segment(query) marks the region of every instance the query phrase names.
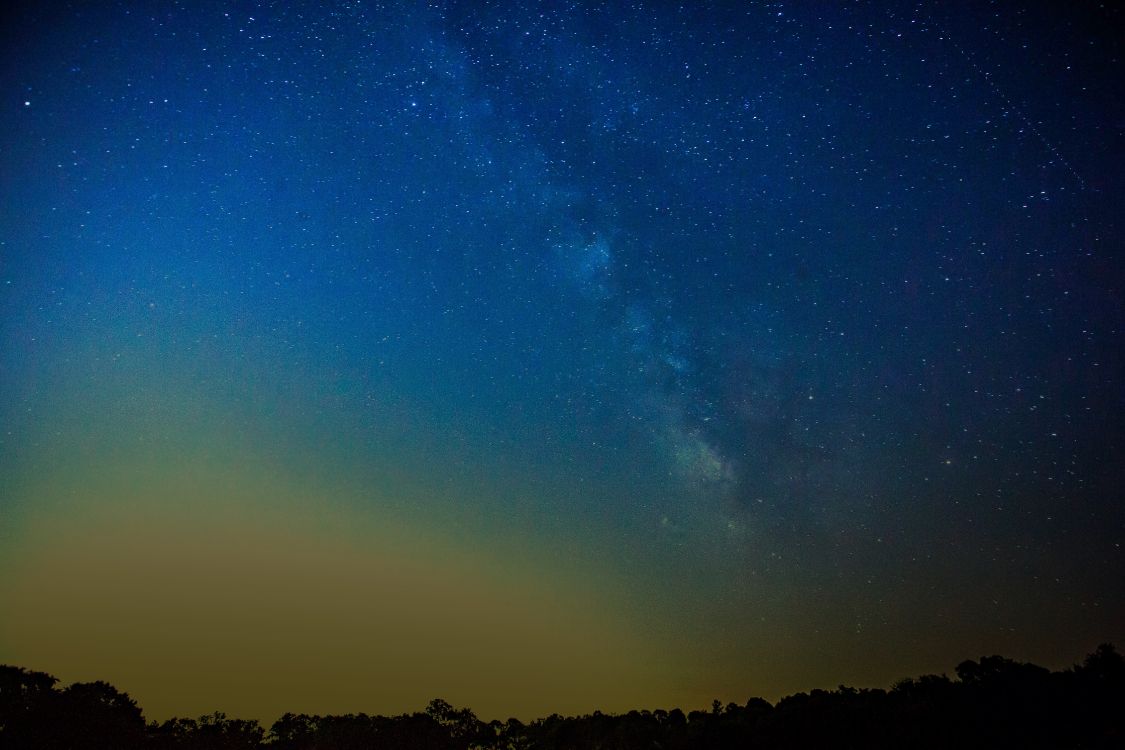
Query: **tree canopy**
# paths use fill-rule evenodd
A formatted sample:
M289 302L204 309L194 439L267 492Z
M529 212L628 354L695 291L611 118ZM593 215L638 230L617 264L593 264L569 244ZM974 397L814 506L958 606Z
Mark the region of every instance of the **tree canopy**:
M484 722L471 711L436 698L422 711L394 716L355 714L324 716L286 713L267 730L256 721L231 718L220 712L198 717L145 722L141 709L129 695L104 682L75 683L60 689L55 676L14 666L0 666L0 748L46 750L114 748L121 750L348 750L370 748L413 750L561 750L565 748L606 750L830 747L881 748L1117 748L1125 745L1125 660L1111 645L1102 644L1079 665L1058 672L996 656L964 661L955 668L956 680L942 674L903 679L888 690L845 688L797 693L774 703L752 697L744 704L714 702L709 711L637 710L615 715L599 712L577 717L548 716L526 724L518 720Z

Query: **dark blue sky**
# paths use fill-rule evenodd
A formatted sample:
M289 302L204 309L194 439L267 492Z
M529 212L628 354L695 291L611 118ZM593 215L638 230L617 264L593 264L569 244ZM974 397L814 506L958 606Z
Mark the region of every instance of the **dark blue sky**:
M991 651L1060 666L1123 632L1122 230L1123 136L1122 13L1096 4L702 3L118 3L27 3L4 20L0 251L0 511L16 521L0 538L0 557L30 613L61 574L20 560L66 556L59 532L78 504L94 523L122 503L140 526L198 502L216 528L232 529L235 508L261 519L272 491L290 497L292 513L344 518L351 529L388 518L441 539L434 548L495 557L496 569L529 570L530 590L574 589L586 617L661 656L661 678L622 665L619 685L592 703L684 702L864 681L875 684ZM0 659L70 676L120 661L118 641L96 639L72 660L28 618L0 632ZM541 705L504 686L458 697L496 711L565 709L570 693L541 690ZM174 713L192 701L139 667L116 680ZM262 713L294 707L291 690L245 708ZM314 653L327 634L303 629L292 647ZM142 571L161 552L137 548L131 566ZM185 572L188 588L225 584ZM384 670L385 653L373 649L362 663ZM616 603L599 622L595 600ZM286 585L262 572L264 590Z

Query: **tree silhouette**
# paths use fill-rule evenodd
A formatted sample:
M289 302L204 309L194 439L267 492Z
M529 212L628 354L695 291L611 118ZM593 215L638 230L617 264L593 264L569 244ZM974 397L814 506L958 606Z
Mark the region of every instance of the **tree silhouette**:
M53 688L58 679L46 673L30 671L23 668L5 665L0 667L0 746L30 746L34 739L46 736L53 709L51 703L58 697Z
M60 690L53 675L0 665L0 747L4 750L83 750L90 747L120 750L356 750L374 748L394 750L695 750L772 749L803 747L879 748L1125 748L1125 660L1111 645L1103 644L1073 668L1057 672L993 655L964 661L956 667L957 680L939 674L899 680L890 690L839 688L796 693L773 704L755 697L742 704L713 702L709 710L636 710L618 715L599 712L577 717L549 716L526 724L516 719L484 723L469 708L457 708L442 699L433 699L423 711L390 717L359 714L321 716L287 713L274 722L267 734L257 722L230 718L219 711L196 719L176 718L145 725L140 708L128 695L103 682L76 683Z
M150 745L179 750L254 750L261 747L265 732L258 722L238 719L229 719L220 711L197 719L171 719L159 725L150 725Z
M77 750L117 747L139 747L145 737L145 726L141 710L131 698L105 682L75 683L61 691L53 690L56 678L42 673L30 672L10 667L1 667L4 676L0 683L0 746Z

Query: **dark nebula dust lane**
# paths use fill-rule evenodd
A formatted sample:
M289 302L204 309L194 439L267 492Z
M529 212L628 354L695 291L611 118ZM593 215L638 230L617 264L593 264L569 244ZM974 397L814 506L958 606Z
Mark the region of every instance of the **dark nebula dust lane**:
M841 683L881 686L988 652L1063 668L1103 641L1125 641L1122 310L1125 153L1121 12L1108 6L723 3L376 3L22 3L4 12L0 112L0 651L0 659L72 680L105 679L124 687L155 717L214 710L270 720L282 711L402 711L441 695L486 717L728 702Z

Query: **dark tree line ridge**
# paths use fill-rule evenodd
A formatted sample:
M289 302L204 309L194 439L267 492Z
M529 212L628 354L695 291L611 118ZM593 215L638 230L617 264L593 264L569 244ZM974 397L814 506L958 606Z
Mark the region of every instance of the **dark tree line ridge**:
M714 702L710 711L648 710L615 715L598 712L576 717L553 715L525 724L517 720L483 722L469 708L456 708L437 698L422 711L390 717L359 714L321 716L286 713L267 730L256 721L230 718L219 712L197 718L147 722L135 701L106 682L76 683L60 689L54 676L13 666L0 666L0 749L69 750L101 749L132 750L346 750L376 748L411 750L641 750L827 748L1125 748L1125 659L1108 643L1087 656L1082 664L1060 672L995 656L961 662L956 668L956 680L939 674L901 680L889 690L841 687L787 696L775 704L753 697L743 705Z

